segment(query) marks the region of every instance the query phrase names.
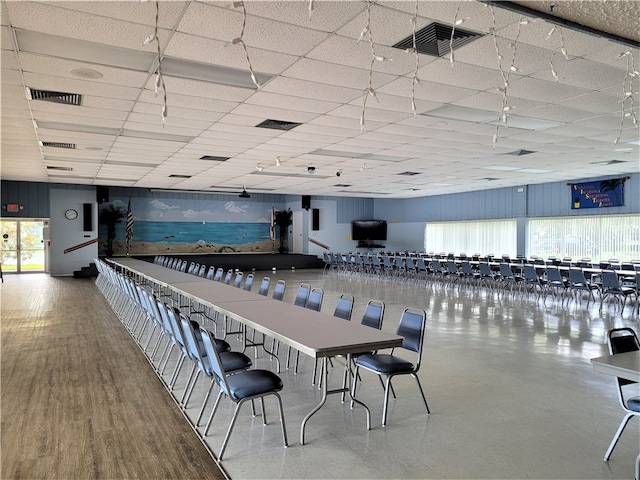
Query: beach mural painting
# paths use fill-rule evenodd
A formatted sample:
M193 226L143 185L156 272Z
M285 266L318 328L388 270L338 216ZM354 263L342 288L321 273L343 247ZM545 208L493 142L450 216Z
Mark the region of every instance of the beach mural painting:
M207 253L244 252L272 252L277 245L271 237L271 217L272 205L265 202L225 200L134 198L131 201L131 211L133 215L133 234L129 244L129 254ZM126 216L129 198L112 198L112 202L100 204L100 213L106 210L119 210L124 214L116 220L112 242L108 241L108 225L101 221L99 231L99 255L122 255L127 253L126 236ZM101 215L101 218L112 218L114 215Z

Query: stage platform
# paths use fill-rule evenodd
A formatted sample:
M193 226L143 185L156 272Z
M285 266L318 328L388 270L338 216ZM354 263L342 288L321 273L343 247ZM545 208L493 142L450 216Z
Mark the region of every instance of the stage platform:
M324 262L314 255L298 254L288 253L284 254L274 253L216 253L214 254L171 254L170 257L206 265L207 267L214 266L217 268L221 267L225 270L231 269L237 269L244 272L259 271L272 271L273 268L280 269L303 269L324 268ZM131 258L152 262L156 255L131 255Z

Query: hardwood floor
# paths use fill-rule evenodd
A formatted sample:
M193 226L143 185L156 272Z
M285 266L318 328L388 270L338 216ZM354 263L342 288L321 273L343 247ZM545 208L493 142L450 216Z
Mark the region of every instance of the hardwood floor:
M1 475L3 479L74 478L80 479L169 478L225 478L187 423L144 357L91 280L52 277L43 274L6 275L1 288L1 402Z

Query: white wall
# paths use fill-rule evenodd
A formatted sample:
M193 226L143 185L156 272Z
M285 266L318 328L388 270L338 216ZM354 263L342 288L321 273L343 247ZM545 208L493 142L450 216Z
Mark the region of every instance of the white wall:
M72 275L74 271L89 265L98 254L98 246L97 242L65 254L64 250L97 238L98 232L98 222L96 196L95 190L64 190L50 189L50 228L51 244L49 252L50 256L50 272L52 276ZM83 232L83 203L91 203L93 215L92 231ZM74 220L65 219L65 211L69 209L75 209L78 213L78 217Z

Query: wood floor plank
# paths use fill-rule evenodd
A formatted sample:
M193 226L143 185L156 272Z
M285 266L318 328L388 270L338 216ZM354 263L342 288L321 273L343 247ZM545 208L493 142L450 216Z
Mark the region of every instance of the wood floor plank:
M2 479L71 478L93 479L118 478L197 478L220 479L225 478L185 420L142 354L92 282L84 279L54 278L44 274L24 274L7 277L1 288L1 443Z

